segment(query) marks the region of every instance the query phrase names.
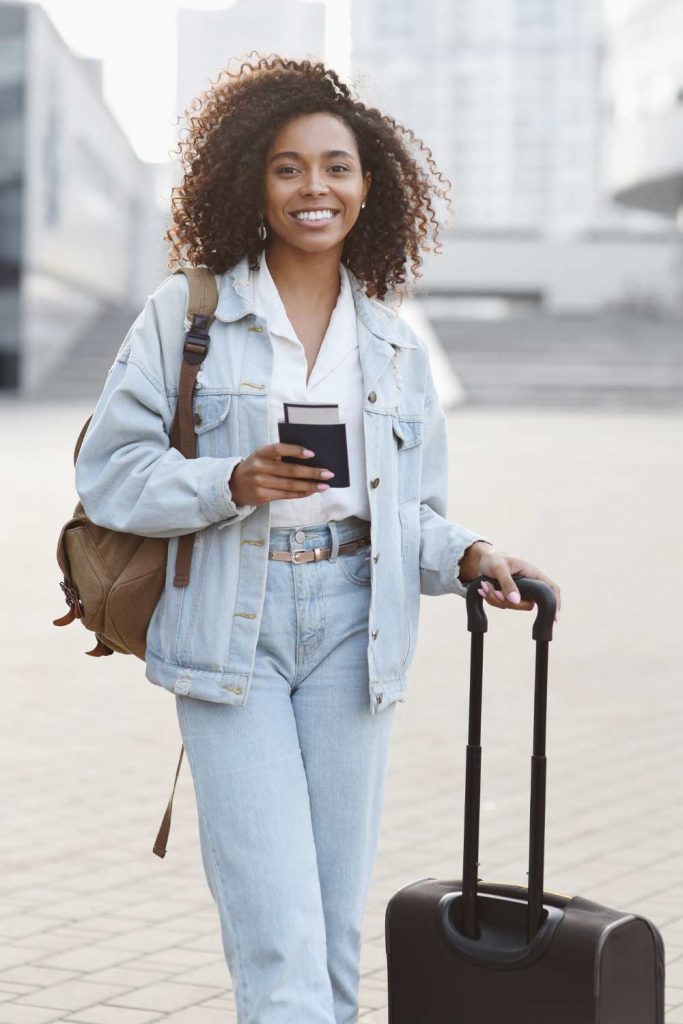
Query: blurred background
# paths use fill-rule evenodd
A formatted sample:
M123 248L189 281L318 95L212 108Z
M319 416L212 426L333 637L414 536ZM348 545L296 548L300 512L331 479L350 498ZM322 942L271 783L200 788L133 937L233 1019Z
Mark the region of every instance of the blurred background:
M96 7L67 0L39 3L0 2L0 246L0 390L8 395L95 399L120 342L148 295L167 274L165 232L172 184L180 182L172 152L179 131L176 118L232 58L250 50L325 60L356 85L366 103L378 105L423 138L452 186L453 212L440 256L428 255L406 314L417 316L441 362L444 404L678 405L683 394L681 327L683 307L683 6L680 0L439 0L242 0L198 4L156 0L101 2Z
M399 309L427 341L448 423L450 517L543 569L562 588L562 609L550 652L546 887L649 916L663 932L667 952L666 1024L683 1024L683 653L680 622L683 382L683 0L243 0L193 3L168 0L47 0L43 3L0 2L0 472L3 483L2 533L0 760L5 828L0 829L0 1024L229 1024L237 1018L217 917L203 874L190 769L181 769L166 860L151 851L172 788L180 744L174 699L146 681L137 658L85 658L95 639L77 623L57 630L51 622L66 611L55 553L59 533L76 506L72 449L128 328L168 271L166 242L179 115L231 60L250 50L326 60L360 95L422 137L451 186L453 208L439 255L427 254L413 294ZM397 711L379 853L363 929L359 1022L387 1024L384 911L393 892L418 877L459 878L470 650L462 599L424 597L407 699ZM486 880L525 881L533 683L532 615L489 611L485 672L481 871Z

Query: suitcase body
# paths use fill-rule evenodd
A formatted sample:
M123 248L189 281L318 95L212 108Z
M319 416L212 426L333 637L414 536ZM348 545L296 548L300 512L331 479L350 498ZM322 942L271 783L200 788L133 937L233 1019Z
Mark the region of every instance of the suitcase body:
M609 908L583 898L549 892L543 888L545 812L545 733L548 647L555 610L554 592L540 581L514 578L523 598L535 601L539 607L533 633L536 644L536 681L531 786L529 864L529 887L478 879L478 857L481 754L480 740L483 633L488 629L482 599L476 592L484 576L467 586L468 628L473 633L465 806L465 832L462 880L424 878L402 887L388 900L385 923L390 1024L664 1024L664 946L658 929L645 917Z

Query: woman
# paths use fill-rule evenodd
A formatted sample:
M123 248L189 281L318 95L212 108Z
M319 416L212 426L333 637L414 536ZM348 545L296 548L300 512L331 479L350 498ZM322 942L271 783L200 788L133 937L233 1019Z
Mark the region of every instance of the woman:
M324 65L271 58L244 64L205 93L182 146L185 168L168 234L174 259L209 267L218 276L219 302L194 402L199 458L187 461L167 443L175 407L188 294L184 275L172 275L151 295L116 356L79 456L76 483L87 514L97 523L143 535L169 537L168 578L147 635L146 678L173 692L195 788L203 865L217 908L240 1024L349 1024L356 1019L361 927L379 833L389 739L396 702L403 700L416 643L420 593L464 595L466 581L485 574L500 584L479 590L492 607L530 610L515 589L512 573L538 577L560 591L540 570L445 517L448 479L446 428L423 341L381 300L404 282L406 257L416 272L429 227L436 228L430 193L446 195L428 150L425 170L394 120L364 106ZM277 440L284 403L337 406L348 442L349 486L339 488L311 451ZM172 586L177 537L198 530L189 587Z

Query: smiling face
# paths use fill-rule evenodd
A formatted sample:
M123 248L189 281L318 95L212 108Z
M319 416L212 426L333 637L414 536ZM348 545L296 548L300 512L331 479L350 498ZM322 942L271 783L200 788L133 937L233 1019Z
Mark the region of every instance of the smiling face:
M361 212L361 203L366 197L370 184L370 173L362 174L359 154L353 133L341 119L325 112L297 116L278 130L267 149L265 161L265 202L264 217L271 237L274 233L280 241L307 252L319 252L338 247L340 255L344 240Z

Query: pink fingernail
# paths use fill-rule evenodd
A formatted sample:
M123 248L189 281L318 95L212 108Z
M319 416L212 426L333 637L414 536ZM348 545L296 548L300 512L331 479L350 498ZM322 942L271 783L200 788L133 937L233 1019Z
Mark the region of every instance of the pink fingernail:
M483 581L481 585L483 590L484 590L485 594L488 594L489 586L489 584L485 581Z
M316 454L312 451L307 449L303 449L303 456L313 456Z
M504 600L504 596L502 592L498 590L494 591L496 597L501 600Z
M519 593L515 591L509 594L508 599L511 603L515 603L515 604L519 603L521 599Z
M486 595L484 591L480 588L476 591L483 597L487 596Z
M328 489L330 485L328 484L318 484L316 488L320 491L324 491Z

